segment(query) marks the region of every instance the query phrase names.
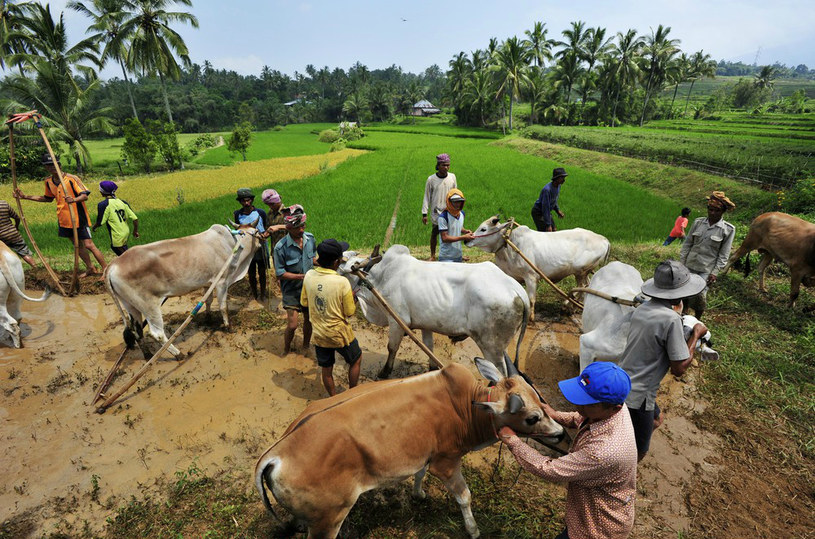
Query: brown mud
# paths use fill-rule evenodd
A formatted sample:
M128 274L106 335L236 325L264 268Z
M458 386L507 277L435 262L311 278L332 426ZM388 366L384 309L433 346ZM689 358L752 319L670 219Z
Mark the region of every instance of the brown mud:
M90 400L123 348L120 317L107 294L83 295L73 298L53 297L48 302L24 304L23 350L0 348L0 438L2 442L0 500L0 523L16 537L40 536L68 528L104 533L105 521L133 496L160 495L160 487L192 466L211 474L227 469L245 475L247 488L251 488L254 462L310 401L325 396L312 351L305 355L300 351L281 357L283 317L247 297L246 284L237 284L230 295L232 331L224 331L218 311L202 315L187 327L175 344L188 355L181 361L163 358L105 414L96 414ZM714 458L721 441L695 424L694 418L705 412L705 404L696 398L693 384L668 378L659 399L667 415L666 424L655 433L651 453L639 468L638 516L633 537L675 537L691 527L698 508L690 485L716 485L722 458ZM554 407L571 409L557 390L556 381L577 374L578 327L572 318L556 322L541 320L530 326L521 346L521 365ZM358 318L354 326L363 351L361 384L373 380L386 359L387 332ZM402 377L426 372L429 363L415 344L404 338L392 376ZM481 354L471 339L454 344L446 337L436 336L436 351L440 358L472 366L471 357ZM171 298L163 308L168 335L181 323L198 297ZM139 350L131 350L107 394L122 386L144 363ZM495 446L467 459L471 465L490 467L498 452ZM339 391L347 388L346 366L340 361L334 373ZM99 290L102 285L83 283L83 290Z

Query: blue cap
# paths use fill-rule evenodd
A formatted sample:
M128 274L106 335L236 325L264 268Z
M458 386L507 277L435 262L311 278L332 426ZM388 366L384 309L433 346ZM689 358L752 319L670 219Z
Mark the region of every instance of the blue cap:
M594 362L587 366L578 377L560 381L558 385L565 398L574 405L589 405L601 402L616 404L623 404L631 389L631 381L629 375L619 366L610 362Z

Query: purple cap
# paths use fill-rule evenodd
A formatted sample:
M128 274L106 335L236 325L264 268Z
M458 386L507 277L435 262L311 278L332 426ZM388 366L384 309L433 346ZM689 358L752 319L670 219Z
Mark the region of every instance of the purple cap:
M103 195L112 195L118 188L117 184L112 181L107 180L100 182L99 187L100 193Z

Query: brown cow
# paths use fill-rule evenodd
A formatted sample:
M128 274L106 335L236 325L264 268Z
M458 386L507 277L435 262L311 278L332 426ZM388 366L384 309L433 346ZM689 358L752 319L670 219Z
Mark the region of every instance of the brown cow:
M758 216L751 224L745 240L735 253L733 253L721 273L725 274L736 261L753 250L758 250L762 255L758 268L760 276L759 285L761 291L767 292L764 280L767 267L775 258L789 267L791 276L790 307L794 308L802 283L807 287L815 285L815 224L809 222L794 216L778 212L769 212ZM749 273L749 257L747 270Z
M505 378L492 363L476 358L479 371L496 385L491 387L479 382L467 368L454 363L441 370L398 380L385 380L362 385L330 398L311 403L286 431L281 438L260 457L255 469L256 486L267 508L274 513L266 490L267 486L278 502L294 515L295 519L308 527L309 538L335 538L345 518L362 493L387 484L414 477L414 497L425 498L420 484L427 471L441 479L460 506L468 533L474 538L480 534L470 508L470 493L461 471L461 459L466 453L486 447L497 441L496 431L505 425L525 434L542 439L563 438L566 431L544 413L539 395L522 377L505 355L509 377Z

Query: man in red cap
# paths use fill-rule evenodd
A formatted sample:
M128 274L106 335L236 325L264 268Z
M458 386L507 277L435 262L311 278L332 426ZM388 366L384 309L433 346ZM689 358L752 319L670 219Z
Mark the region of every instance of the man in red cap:
M436 173L427 178L422 206L422 224L427 225L429 211L432 224L430 242L430 261L435 260L435 256L439 233L438 222L439 215L446 209L447 204L446 195L452 189L458 188L455 174L449 172L450 166L450 154L443 153L436 156Z
M559 388L566 399L577 407L577 412L557 412L547 404L543 404L544 412L561 426L578 429L568 455L555 459L543 456L525 443L508 427L501 428L499 434L523 469L550 481L568 483L566 505L566 528L555 539L625 539L633 529L636 488L637 451L631 419L624 403L631 389L631 379L623 369L611 362L596 362L587 366L578 377L559 382Z

